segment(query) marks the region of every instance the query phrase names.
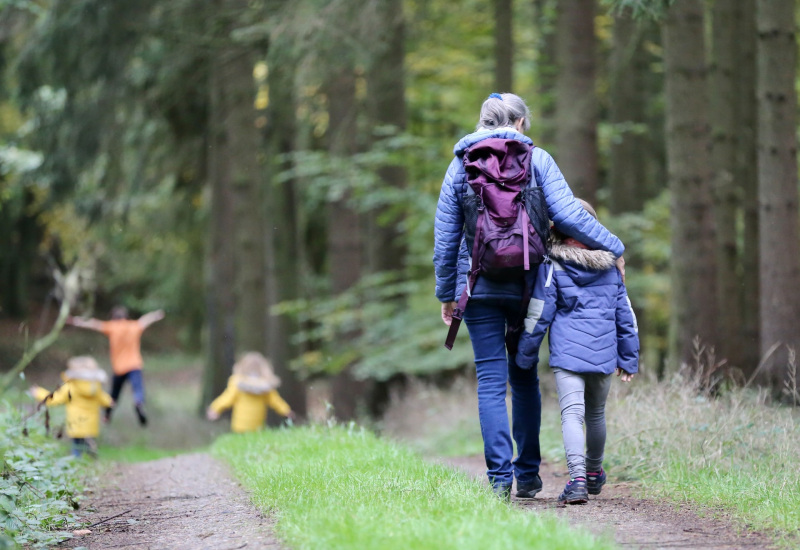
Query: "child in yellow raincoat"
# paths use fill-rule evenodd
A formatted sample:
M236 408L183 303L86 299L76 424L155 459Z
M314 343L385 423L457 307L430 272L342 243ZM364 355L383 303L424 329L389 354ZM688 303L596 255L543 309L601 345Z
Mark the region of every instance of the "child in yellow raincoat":
M248 352L233 367L233 374L229 379L226 390L209 405L206 418L213 421L218 419L223 411L232 408L231 428L233 432L239 433L259 430L263 425L267 416L268 408L272 408L279 414L291 419L295 417L289 406L276 391L282 381L274 374L271 363L262 354L255 352Z
M92 457L96 455L96 439L99 434L101 408L113 407L113 400L103 389L102 384L107 380L107 375L98 365L94 358L87 356L72 357L67 362L67 370L61 374L64 383L51 394L46 389L36 386L31 387L30 394L39 401L44 400L47 406L66 405L66 426L67 436L72 439L72 455L78 457L87 451Z

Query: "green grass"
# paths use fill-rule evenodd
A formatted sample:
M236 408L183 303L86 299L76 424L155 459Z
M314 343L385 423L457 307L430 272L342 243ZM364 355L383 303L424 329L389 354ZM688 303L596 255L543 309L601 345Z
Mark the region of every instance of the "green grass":
M609 543L567 525L551 515L527 512L500 502L486 487L447 467L428 463L407 448L384 440L361 428L311 426L220 437L212 448L215 454L229 461L244 484L251 492L256 507L275 516L277 533L290 548L363 549L510 549L517 548L555 550L613 548Z
M764 394L739 389L730 391L715 399L705 397L683 381L677 380L671 383L635 386L629 394L611 403L609 413L608 465L611 473L639 480L648 494L665 497L676 502L699 503L711 514L722 510L750 527L771 532L796 544L800 529L800 410L765 404Z

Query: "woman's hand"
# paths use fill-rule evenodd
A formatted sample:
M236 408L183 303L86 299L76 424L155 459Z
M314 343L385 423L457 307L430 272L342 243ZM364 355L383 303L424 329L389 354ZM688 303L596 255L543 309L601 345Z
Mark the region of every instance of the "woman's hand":
M213 421L215 421L219 419L220 415L219 413L215 411L210 408L208 408L206 412L206 416L208 420Z
M620 376L621 381L626 383L630 382L634 378L635 374L628 373L618 366L616 369L616 374L619 378Z
M448 326L451 326L452 320L453 312L458 302L443 302L441 305L441 314L443 322Z

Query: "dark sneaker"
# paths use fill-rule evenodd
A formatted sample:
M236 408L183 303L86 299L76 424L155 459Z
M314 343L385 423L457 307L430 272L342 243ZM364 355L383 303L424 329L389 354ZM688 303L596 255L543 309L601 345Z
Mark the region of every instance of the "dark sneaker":
M601 468L599 473L591 472L587 472L587 484L586 482L588 493L591 495L598 495L602 492L602 487L606 482L607 477L605 471Z
M558 498L558 506L563 508L567 504L582 504L588 502L588 493L585 479L581 478L576 478L567 483L564 490Z
M147 417L145 413L143 404L136 404L135 407L135 411L139 421L140 425L144 427L147 426Z
M511 485L500 484L496 484L492 486L493 493L499 498L505 502L510 502L510 498L512 487Z
M532 481L526 482L521 482L517 481L517 487L516 498L534 498L542 489L542 481L538 474Z

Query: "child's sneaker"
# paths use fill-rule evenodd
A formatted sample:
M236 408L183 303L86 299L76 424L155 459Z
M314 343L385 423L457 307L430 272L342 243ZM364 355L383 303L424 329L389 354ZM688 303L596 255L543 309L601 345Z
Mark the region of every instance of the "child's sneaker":
M532 481L521 483L517 480L517 487L516 498L534 498L542 489L542 482L540 477L538 474Z
M591 472L587 472L587 484L586 482L588 493L591 495L598 495L602 492L602 487L606 482L607 477L605 471L601 468L599 473Z
M558 506L563 508L567 504L582 504L588 502L588 494L586 480L580 477L571 480L567 483L564 490L558 497Z

